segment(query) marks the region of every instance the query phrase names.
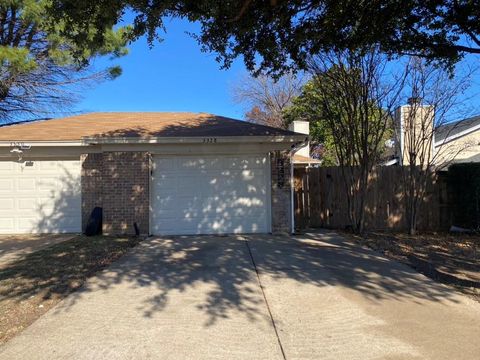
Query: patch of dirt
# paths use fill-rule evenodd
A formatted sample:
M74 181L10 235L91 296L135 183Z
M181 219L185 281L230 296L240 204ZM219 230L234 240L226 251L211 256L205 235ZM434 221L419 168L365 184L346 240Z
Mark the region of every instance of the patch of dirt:
M407 264L421 273L437 281L454 286L458 290L480 302L480 236L464 234L428 233L412 235L397 233L370 232L362 236L355 235L345 232L343 235L357 242L381 253L390 258Z
M77 236L69 240L43 248L37 251L30 253L0 269L0 344L7 341L32 323L68 295L82 286L86 280L121 257L131 248L137 245L142 239L130 237L115 237L97 236L93 237Z

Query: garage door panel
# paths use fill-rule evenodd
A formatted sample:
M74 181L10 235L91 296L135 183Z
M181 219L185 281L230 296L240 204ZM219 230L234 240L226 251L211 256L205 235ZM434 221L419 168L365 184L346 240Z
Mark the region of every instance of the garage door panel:
M59 198L58 200L52 202L52 198L39 198L30 210L33 210L40 215L50 216L58 212L63 216L72 216L77 214L77 209L81 206L81 202L76 199L63 199ZM59 208L61 211L59 212Z
M30 178L21 178L17 179L17 190L21 192L28 192L35 191L36 189L35 183L36 184L35 178L28 177Z
M265 231L263 221L258 221L258 218L246 218L239 220L237 219L234 221L230 219L220 218L204 218L199 221L195 218L190 219L183 219L179 221L174 219L164 224L155 226L153 230L154 233L165 235L179 235L179 229L182 229L182 234L186 235L201 234L225 234L225 229L229 229L229 233L257 233Z
M166 199L159 197L160 199L155 207L159 211L209 211L213 209L230 209L241 208L245 210L265 209L266 205L265 196L248 196L244 193L240 196L233 196L228 197L222 196L222 193L208 197L197 195L189 196L182 193L176 197L170 196Z
M14 221L15 220L10 217L11 218L2 218L1 213L0 216L0 228L7 233L13 233L15 229Z
M81 232L81 205L80 182L80 162L76 160L57 160L41 161L30 161L23 163L8 161L0 161L0 178L0 184L10 184L10 192L0 191L0 233L27 233L50 232Z
M3 193L9 194L13 191L14 187L14 183L13 179L1 178L0 179L0 194L5 194Z
M224 169L263 169L266 163L266 159L263 157L250 157L233 157L227 158L224 164Z
M267 185L269 172L267 159L265 155L254 156L216 156L163 158L159 157L154 158L155 167L152 183L152 233L157 234L192 234L269 232L268 211L269 203L268 199L269 193ZM172 167L166 169L167 164Z
M13 171L14 169L13 162L7 161L0 161L0 171Z
M0 208L0 214L3 213L10 213L11 215L11 211L15 209L15 199L11 198L1 198L0 196L0 201L2 204Z
M17 205L16 210L25 211L36 211L38 208L37 199L34 197L25 197L27 198L23 198L17 199Z
M155 166L160 168L167 169L174 169L175 167L175 158L156 158L155 161Z
M28 217L25 213L22 218L18 218L16 219L17 227L18 232L22 233L29 232L35 232L36 227L37 229L37 224L39 221L36 216L34 216Z
M193 170L197 171L208 170L220 170L223 168L223 164L220 158L211 158L206 157L202 158L177 158L175 162L174 168L178 171L182 172L183 171L187 172Z
M41 191L46 192L44 191L50 192L58 190L63 185L55 178L51 178L43 177L40 179L36 179L35 183L37 191Z
M57 161L43 161L39 163L37 161L35 164L41 172L48 172L57 173L59 167L61 167L61 163L60 165Z

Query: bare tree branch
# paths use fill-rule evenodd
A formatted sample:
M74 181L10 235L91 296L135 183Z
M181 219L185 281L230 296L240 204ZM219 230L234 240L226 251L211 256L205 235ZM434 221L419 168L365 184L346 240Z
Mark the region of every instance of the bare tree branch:
M469 69L465 72L456 71L456 78L452 78L445 70L429 65L423 59L412 57L408 65L408 80L404 91L410 105L403 107L401 113L397 114L396 139L403 139L398 142L398 151L401 155L400 162L402 166L402 172L407 220L409 232L413 234L417 228L417 215L419 207L426 195L427 187L435 172L449 166L461 152L467 148L466 144L460 145L443 141L436 144L436 135L441 127L445 128L444 140L461 125L461 121L446 127L450 119L449 115L454 109L459 116L461 112L460 97L469 86L474 69Z
M272 78L265 75L261 75L257 77L246 76L239 81L233 88L233 98L235 102L242 104L246 107L245 117L247 121L280 128L285 128L289 125L285 123L283 116L283 112L287 107L291 105L293 99L299 95L302 86L304 82L304 78L293 73L289 73L276 81Z

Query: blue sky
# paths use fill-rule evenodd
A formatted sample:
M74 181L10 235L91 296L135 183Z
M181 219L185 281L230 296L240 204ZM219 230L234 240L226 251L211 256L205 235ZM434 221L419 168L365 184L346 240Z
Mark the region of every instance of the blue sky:
M184 32L198 30L198 25L179 20L167 22L167 33L163 36L165 40L157 44L150 50L145 39L141 39L130 46L130 53L122 58L111 61L107 59L97 59L94 64L95 68L101 68L118 64L122 67L123 73L119 78L103 83L83 92L83 98L72 110L80 112L103 111L180 111L207 112L237 118L242 118L244 112L242 106L232 101L231 90L238 78L245 75L246 71L242 61L238 59L229 70L221 70L219 64L215 60L215 55L201 52L200 47L194 39Z
M83 98L72 110L76 112L111 111L181 111L206 112L236 118L242 118L245 109L232 100L232 88L239 79L247 74L241 58L234 62L230 69L220 70L220 64L215 61L215 54L202 53L199 44L185 32L197 32L199 28L198 24L192 24L184 20L166 20L167 33L162 35L165 41L155 44L151 50L144 37L131 45L129 54L119 59L97 59L94 65L98 69L120 64L124 73L117 79L103 83L83 92ZM478 71L471 87L465 97L464 105L469 110L453 111L449 120L455 120L480 113L480 73ZM465 62L469 64L480 64L480 56L469 56Z

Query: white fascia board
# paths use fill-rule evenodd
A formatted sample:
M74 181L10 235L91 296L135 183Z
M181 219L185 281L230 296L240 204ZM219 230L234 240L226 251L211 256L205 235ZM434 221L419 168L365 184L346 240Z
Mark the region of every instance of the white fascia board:
M76 146L83 146L88 145L81 141L39 141L17 140L13 140L11 141L0 141L0 147L13 147L24 146L47 147L55 147Z
M475 126L474 126L456 134L448 137L444 139L437 142L434 142L434 147L442 146L443 145L458 138L462 137L476 131L480 129L480 124Z
M140 138L128 138L124 137L116 138L109 137L107 138L87 137L83 138L83 145L106 144L176 144L180 143L201 144L230 143L293 143L304 142L309 137L300 133L295 135L277 136L232 136L210 137L162 137Z
M22 140L0 141L0 147L32 146L39 147L47 147L86 146L100 144L183 144L204 144L227 143L287 143L294 144L305 141L309 137L300 133L295 135L277 136L251 136L207 137L167 137L145 138L114 138L110 137L106 138L86 137L81 140L73 141L34 141Z

